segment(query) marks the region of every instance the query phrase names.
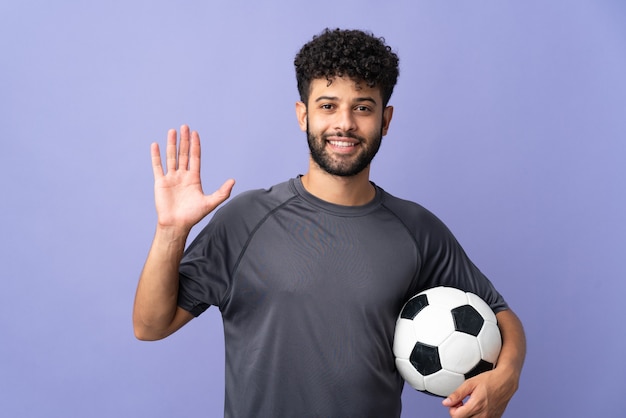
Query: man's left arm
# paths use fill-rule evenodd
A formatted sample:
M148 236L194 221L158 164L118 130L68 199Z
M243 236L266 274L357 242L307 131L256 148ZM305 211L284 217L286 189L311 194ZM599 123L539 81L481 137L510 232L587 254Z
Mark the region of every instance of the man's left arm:
M502 347L495 369L481 374L464 382L456 391L443 401L443 405L449 408L450 416L454 418L473 417L492 418L501 417L508 403L517 389L526 352L526 343L525 334L521 322L515 313L510 310L503 310L496 315L502 338ZM462 401L469 396L466 403Z

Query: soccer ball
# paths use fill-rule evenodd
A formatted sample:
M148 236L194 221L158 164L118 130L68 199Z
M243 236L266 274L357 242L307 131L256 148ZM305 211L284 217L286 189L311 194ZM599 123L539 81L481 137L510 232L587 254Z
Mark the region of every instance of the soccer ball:
M435 396L446 397L459 387L466 379L494 368L501 348L501 337L495 314L485 302L475 294L448 287L435 287L422 292L411 298L403 307L397 321L393 344L396 366L404 380L415 389Z

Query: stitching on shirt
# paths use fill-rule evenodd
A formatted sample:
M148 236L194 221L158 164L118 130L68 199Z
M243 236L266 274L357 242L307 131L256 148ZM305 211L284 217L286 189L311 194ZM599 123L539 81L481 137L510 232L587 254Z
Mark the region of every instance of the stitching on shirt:
M269 211L260 219L249 234L244 245L243 245L235 263L234 263L231 275L232 275L232 279L228 289L225 293L224 297L219 301L219 306L224 306L224 302L231 299L233 286L240 262L243 258L252 239L260 228L273 214L287 205L293 200L299 198L295 194L285 201Z
M385 209L397 219L404 228L412 241L413 241L415 245L416 255L417 261L416 270L413 277L413 284L417 283L418 278L423 261L422 254L423 249L421 247L415 236L411 230L397 213L388 206L384 202L381 202L381 206Z

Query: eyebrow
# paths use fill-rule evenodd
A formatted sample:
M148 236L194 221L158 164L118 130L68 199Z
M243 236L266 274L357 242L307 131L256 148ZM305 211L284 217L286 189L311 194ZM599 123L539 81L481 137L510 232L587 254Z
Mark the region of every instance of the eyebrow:
M371 97L367 96L365 97L358 97L353 101L357 103L368 102L369 102L375 105L377 104L376 100ZM321 96L316 99L315 98L315 102L325 101L326 100L331 101L335 101L339 100L339 98L335 96Z

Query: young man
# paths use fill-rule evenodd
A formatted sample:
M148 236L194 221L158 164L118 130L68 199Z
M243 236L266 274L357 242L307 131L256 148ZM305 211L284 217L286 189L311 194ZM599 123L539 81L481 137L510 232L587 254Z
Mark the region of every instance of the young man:
M303 47L294 60L301 99L295 106L299 127L306 132L310 149L308 173L264 190L250 191L237 196L217 212L185 252L185 244L191 228L230 196L234 181L230 179L211 195L204 195L200 183L200 144L198 134L182 126L178 148L176 130L168 131L165 171L157 144L151 145L158 219L155 237L138 285L133 316L135 335L142 340L158 340L171 334L212 305L219 307L223 317L226 349L226 384L225 415L235 417L370 417L399 417L403 382L395 368L392 347L395 320L405 300L422 290L443 284L478 293L496 312L504 341L497 368L469 380L444 402L453 417L500 417L517 387L525 352L523 326L494 287L470 261L448 229L435 216L417 204L393 197L369 180L370 165L392 120L393 108L387 105L398 76L398 58L382 40L360 31L326 30Z

